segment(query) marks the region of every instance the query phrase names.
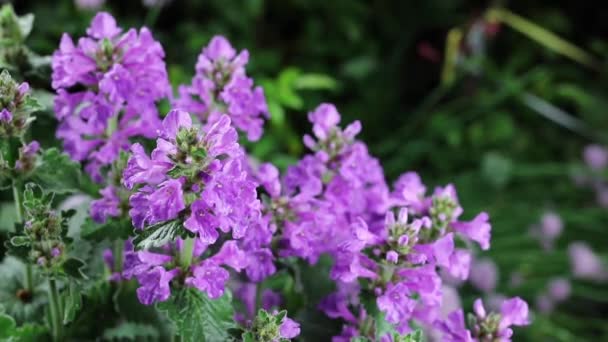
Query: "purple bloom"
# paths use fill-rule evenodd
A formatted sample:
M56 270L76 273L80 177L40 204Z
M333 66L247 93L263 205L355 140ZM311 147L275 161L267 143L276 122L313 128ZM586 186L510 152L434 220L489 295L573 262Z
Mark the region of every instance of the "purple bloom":
M156 266L146 272L137 275L140 286L137 290L137 295L140 302L145 305L150 305L158 301L164 301L168 299L170 295L170 289L169 282L180 272L176 269L167 272L162 266Z
M569 245L568 250L572 272L574 276L578 278L602 281L608 279L608 273L604 264L597 254L584 242L574 242Z
M220 267L212 261L206 260L199 265L193 268L192 277L186 278L186 284L195 287L201 291L206 292L210 299L220 298L224 292L226 283L229 277L229 273L224 268Z
M251 261L247 267L246 270L247 275L251 281L255 282L259 282L263 280L276 272L276 268L274 262L274 257L271 250L266 248L264 248L251 252L248 257Z
M101 12L94 17L87 31L88 36L79 39L77 44L66 34L62 37L59 50L54 53L52 60L52 86L58 92L55 101L55 112L60 123L57 132L57 137L63 140L64 149L74 160L86 162L86 171L98 182L103 181L102 168L115 160L121 151L129 149L131 137L153 137L160 124L155 102L170 95L170 91L162 47L152 37L151 33L145 27L138 32L133 29L123 33L111 15ZM76 88L84 90L71 91Z
M298 323L291 319L287 317L285 317L282 322L279 328L280 337L286 339L291 339L297 337L300 333L300 326Z
M179 90L180 97L174 102L174 106L188 111L198 116L202 123L212 123L218 120L224 113L230 117L232 125L247 134L247 138L251 141L257 141L262 135L264 119L268 117L268 110L262 88L253 86L253 80L247 77L245 73L245 66L248 61L248 52L244 50L238 54L226 39L221 36L215 36L199 55L196 67L196 73L190 85L180 85Z
M470 272L470 276L469 279L472 285L478 289L486 293L489 293L494 291L496 287L498 279L498 270L496 264L490 259L481 259L473 262Z
M416 305L416 301L410 298L410 288L403 283L393 284L389 283L385 293L381 296L377 298L377 302L378 308L386 314L386 320L391 323L401 325L406 325L408 320L411 318Z
M487 250L490 246L491 230L491 226L489 222L488 223L489 218L488 213L482 212L475 217L472 221L466 222L460 221L451 223L453 229L462 234L466 237L478 243L483 250Z
M1 112L0 110L0 121L6 122L7 123L11 121L12 121L13 116L11 112L5 108L3 108Z
M552 212L548 212L543 215L541 219L541 226L542 236L548 240L552 241L559 237L563 229L563 223L559 215Z
M570 281L564 278L556 278L552 279L548 285L548 293L551 297L553 299L557 301L561 301L565 300L570 296L571 290L571 286Z
M162 221L169 220L176 218L180 212L186 208L183 197L182 184L179 180L171 179L160 184L157 190L149 194L147 199L152 218L150 223L154 223Z
M212 260L218 264L228 265L238 272L239 272L249 264L249 261L244 251L243 251L237 246L237 242L232 240L233 241L226 241L223 245L219 252L214 255L210 260Z
M99 223L103 223L110 217L118 217L121 213L119 206L120 204L120 198L118 197L116 187L109 185L100 191L102 198L95 200L91 202L90 213L93 220Z
M585 147L584 152L584 159L586 163L591 169L596 171L600 170L604 168L608 165L608 151L603 147L599 145L592 144Z
M276 292L269 289L265 289L262 293L262 297L261 304L262 308L266 310L270 310L279 306L282 302L282 298L280 294Z
M447 319L435 323L435 327L442 333L443 337L442 341L449 342L472 342L474 341L469 330L467 330L465 325L464 314L462 310L456 310L448 315Z

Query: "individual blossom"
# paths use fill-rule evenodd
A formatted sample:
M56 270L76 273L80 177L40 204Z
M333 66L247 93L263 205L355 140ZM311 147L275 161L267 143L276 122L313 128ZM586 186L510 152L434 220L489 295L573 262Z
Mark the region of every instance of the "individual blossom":
M577 241L571 243L568 247L568 252L573 276L577 278L599 281L604 281L608 279L608 272L605 265L600 258L591 248L588 244L584 242Z
M196 73L190 85L181 85L178 90L180 96L174 102L175 107L188 111L195 115L204 123L216 121L223 115L228 115L231 119L232 125L245 133L249 141L256 141L262 136L264 120L268 118L268 111L262 87L254 87L253 80L246 75L245 68L250 55L246 49L238 53L224 37L216 35L202 51L198 58L196 66Z
M585 163L593 170L596 171L604 169L608 164L608 150L602 146L594 144L592 144L585 147L583 155Z
M108 13L100 12L93 19L85 37L80 38L76 44L66 33L61 39L60 48L52 56L52 86L56 90L55 105L56 118L60 121L56 136L61 139L65 150L73 159L84 163L86 171L99 183L104 179L103 169L116 160L120 152L128 149L132 138L139 137L154 138L160 122L156 108L156 102L170 95L170 89L164 59L164 52L161 46L152 36L147 27L138 31L131 29L123 33L122 29L118 27L114 18Z

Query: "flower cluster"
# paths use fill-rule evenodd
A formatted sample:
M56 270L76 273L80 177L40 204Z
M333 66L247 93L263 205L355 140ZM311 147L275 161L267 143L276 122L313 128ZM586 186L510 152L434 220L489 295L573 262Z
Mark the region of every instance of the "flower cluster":
M137 189L130 198L130 215L136 229L153 229L173 224L182 226L195 238L162 247L165 255L147 251L133 252L129 265L125 265L125 277L136 276L142 286L139 292L144 293L148 287L157 290L168 289L168 282L180 273L186 285L197 287L215 299L223 294L229 274L221 265L228 265L236 271L245 270L252 280L257 281L274 271L272 252L264 247L261 240L266 228L261 217L261 205L257 197L256 184L250 180L242 165L242 150L238 144L236 131L230 124L230 118L225 115L203 127L193 125L190 114L180 110L172 110L163 121L156 147L148 157L142 145L134 144L131 148L132 154L123 173L123 183L128 189ZM161 295L141 295L142 302L147 303L168 298L168 292L163 291ZM186 261L181 264L182 269L176 268L172 257L185 254ZM201 259L200 263L192 263L192 258ZM190 242L191 247L182 248ZM211 256L214 248L218 252ZM271 237L271 231L264 234ZM168 271L164 267L174 267Z
M34 118L30 116L33 109L31 103L28 103L29 95L29 85L25 82L18 84L13 79L6 69L0 73L0 137L4 139L10 137L21 136L27 129Z
M462 310L457 310L449 314L446 320L436 322L435 325L442 333L442 341L451 342L490 342L495 341L506 342L510 342L513 334L511 326L523 326L529 324L528 311L528 305L521 299L517 297L503 301L499 313L487 312L481 300L477 299L474 304L474 313L468 317L468 330L465 324L464 314Z
M66 243L71 240L66 237L67 231L67 219L71 214L64 212L60 213L52 209L53 193L45 194L38 188L29 184L24 193L24 204L25 221L21 234L13 238L21 241L20 245L28 248L28 257L32 262L45 269L50 269L58 266L65 259L67 246Z
M255 141L262 137L264 118L268 116L267 106L262 88L253 86L253 80L246 75L245 68L249 58L248 50L244 50L237 54L235 50L223 36L217 36L212 39L207 47L203 48L196 65L196 73L190 85L183 85L179 87L179 98L174 101L174 107L184 110L196 115L203 123L216 121L224 114L228 115L236 128L246 133L249 140Z
M153 138L160 122L155 102L170 95L170 91L162 47L152 36L148 28L142 28L138 33L134 28L123 33L111 15L102 12L96 15L87 31L87 37L80 38L76 45L67 33L62 36L59 50L54 53L52 60L52 86L57 92L55 103L56 116L60 123L56 136L63 141L64 149L73 159L85 163L87 172L98 182L103 181L102 168L111 163L118 157L120 151L128 149L130 145L130 138L138 136Z

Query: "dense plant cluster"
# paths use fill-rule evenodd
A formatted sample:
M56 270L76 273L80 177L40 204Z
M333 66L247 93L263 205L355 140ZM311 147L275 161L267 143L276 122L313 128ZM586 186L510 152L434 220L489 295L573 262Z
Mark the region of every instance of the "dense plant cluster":
M10 254L21 259L24 283L18 299L28 304L27 312L14 314L7 306L0 315L1 337L16 340L51 338L56 341L91 338L91 332L81 318L107 309L114 314L113 326L98 333L106 338L140 337L155 338L167 333L189 341L285 341L296 339L307 326L296 322L297 312L285 312L280 288L271 286L279 280L301 281L303 268L325 265L334 290L307 304L341 325L332 341L422 341L422 330L444 341L511 341L514 326L529 325L528 304L518 297L503 300L498 310L487 310L479 299L467 321L460 307L444 316L444 279L467 280L475 251L490 249L491 225L484 211L467 220L453 184L429 190L416 172L404 172L394 184L387 184L382 166L357 136L363 128L358 120L341 128L341 116L334 105L323 103L307 115L313 131L302 140L309 151L286 170L251 156L246 147L262 137L264 121L270 117L264 93L247 74L248 51L237 52L224 37L215 36L199 55L193 79L173 93L165 65L163 49L147 28L123 30L109 13L97 13L85 35L76 41L64 34L51 62L55 118L60 122L55 136L63 143L63 152L29 140L28 127L40 106L31 97L27 83L16 83L5 70L0 77L2 154L0 180L13 189L18 222L7 246ZM126 295L136 296L144 312L149 312L167 327L146 333L147 326L130 323L119 298ZM91 202L77 197L65 208L88 207L77 222L73 210L57 210L55 196L84 192L95 197ZM88 272L100 261L106 265L103 274ZM47 301L33 279L43 280ZM162 101L172 108L166 113L160 110ZM71 223L76 233L68 234Z

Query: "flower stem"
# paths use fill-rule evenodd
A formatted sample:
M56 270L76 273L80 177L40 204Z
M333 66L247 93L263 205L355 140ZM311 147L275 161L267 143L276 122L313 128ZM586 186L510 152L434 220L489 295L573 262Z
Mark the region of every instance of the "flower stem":
M61 341L62 317L60 303L59 292L58 292L56 283L55 278L49 277L49 299L51 318L51 328L54 341Z
M115 241L114 242L114 249L113 253L114 259L114 272L116 272L122 275L123 259L124 245L124 241L120 239Z
M21 196L21 186L14 180L12 185L13 193L13 197L15 205L16 214L16 218L19 223L23 223L23 210ZM26 261L25 266L25 271L24 282L26 290L31 294L33 292L32 269L32 265Z
M195 242L193 238L188 238L183 241L183 243L182 248L180 252L179 258L180 266L181 266L185 269L186 269L191 265L194 246L194 242Z

